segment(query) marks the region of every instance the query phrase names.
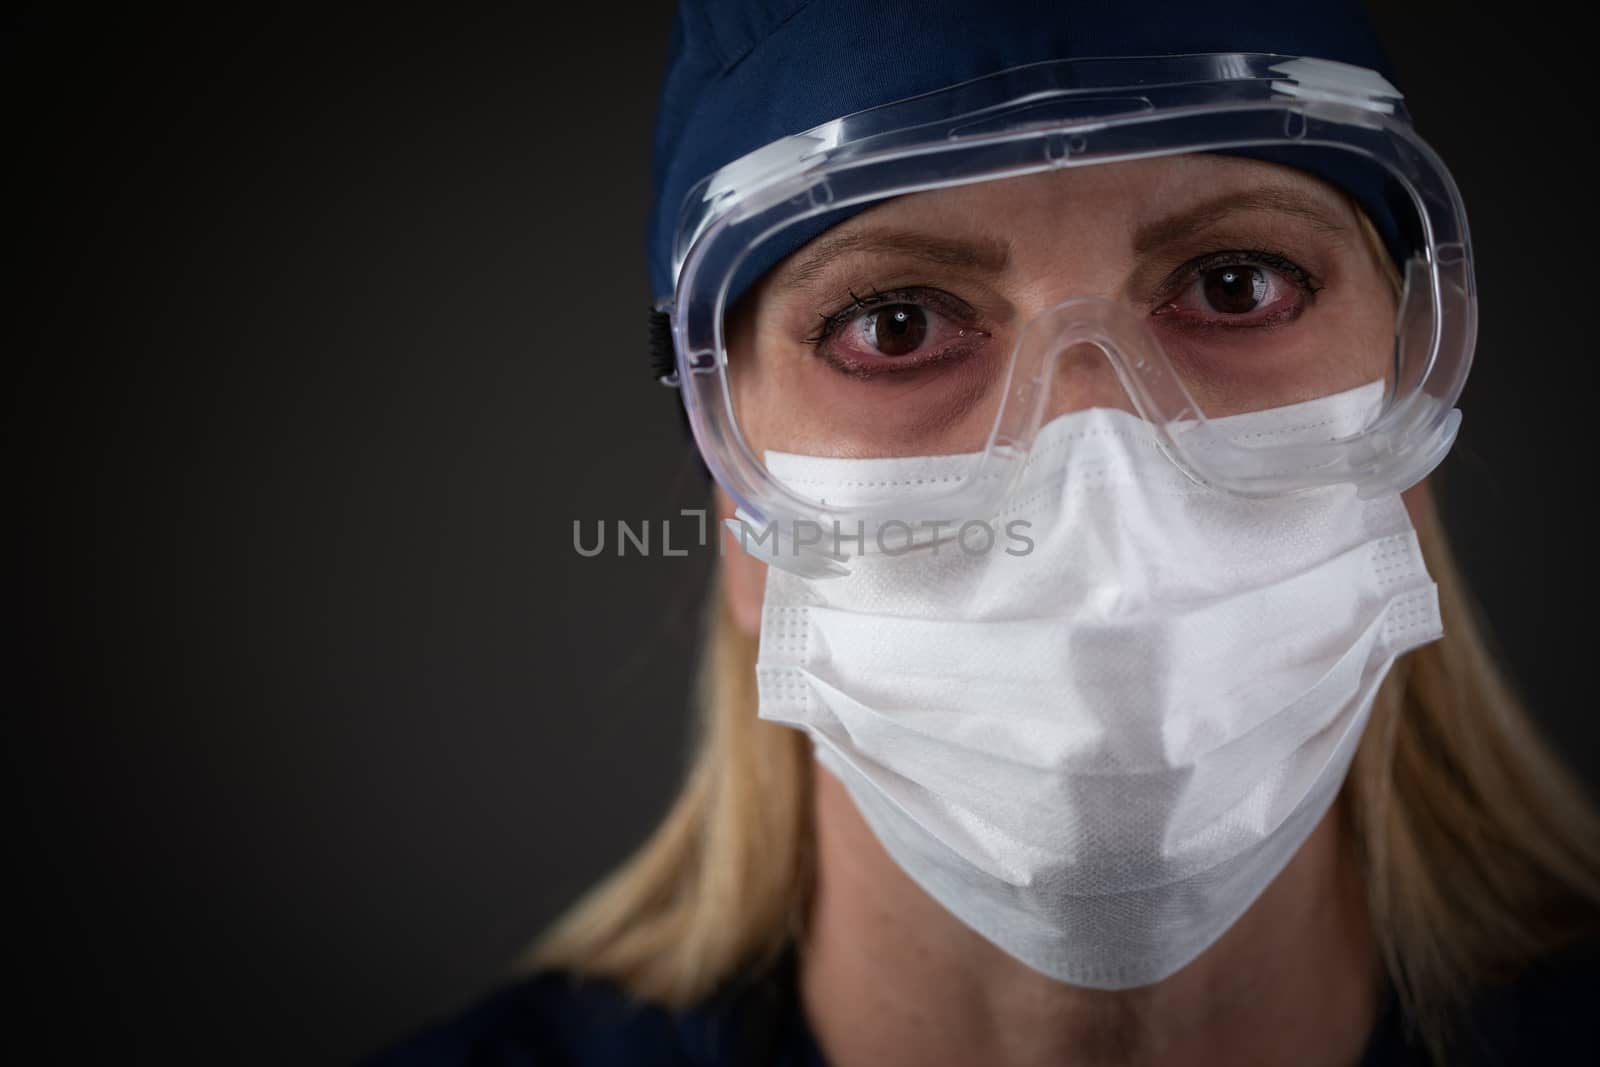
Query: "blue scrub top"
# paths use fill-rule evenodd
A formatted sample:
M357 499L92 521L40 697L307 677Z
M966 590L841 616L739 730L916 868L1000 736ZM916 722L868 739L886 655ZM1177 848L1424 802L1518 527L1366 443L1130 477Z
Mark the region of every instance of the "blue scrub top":
M366 1067L752 1067L825 1067L823 1058L805 1022L796 989L794 953L790 952L766 972L741 979L701 1004L679 1013L632 1000L611 982L546 972L508 985L453 1020L428 1028L367 1061ZM1529 970L1516 981L1483 994L1461 1020L1453 1065L1600 1063L1591 1029L1593 1013L1600 1007L1600 944L1587 944ZM1369 1041L1360 1067L1423 1064L1427 1058L1408 1041L1406 1021L1392 999Z

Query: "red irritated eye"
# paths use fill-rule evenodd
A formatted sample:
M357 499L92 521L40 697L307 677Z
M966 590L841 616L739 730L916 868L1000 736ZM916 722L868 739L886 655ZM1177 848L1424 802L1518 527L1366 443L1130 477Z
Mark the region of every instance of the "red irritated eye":
M1207 257L1208 261L1192 266L1187 278L1171 297L1155 309L1154 314L1165 317L1169 325L1203 327L1271 327L1295 320L1318 291L1305 271L1280 257L1272 257L1276 262L1271 267L1242 258Z
M822 331L806 341L817 346L819 355L836 370L862 378L912 371L954 360L971 353L990 336L968 322L955 321L956 316L934 309L942 301L930 291L919 290L857 298L852 306L824 319Z

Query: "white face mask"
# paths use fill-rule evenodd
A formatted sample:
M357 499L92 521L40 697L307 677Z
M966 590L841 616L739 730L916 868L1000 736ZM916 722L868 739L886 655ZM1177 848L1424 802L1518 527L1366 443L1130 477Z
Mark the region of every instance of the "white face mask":
M994 548L973 554L956 541L895 555L872 551L852 561L850 575L816 580L769 569L757 670L761 717L806 730L823 765L843 782L880 842L907 874L954 915L1008 953L1059 981L1108 990L1140 986L1169 977L1218 939L1272 881L1327 810L1345 775L1379 684L1397 655L1441 636L1436 594L1399 496L1362 500L1346 487L1272 500L1247 500L1190 483L1160 454L1146 424L1120 411L1088 410L1061 417L1041 431L1011 510L994 521ZM1334 436L1360 425L1382 392L1377 384L1339 396L1233 419L1241 432ZM839 500L869 462L885 478L916 478L937 459L839 460L769 454L767 463Z

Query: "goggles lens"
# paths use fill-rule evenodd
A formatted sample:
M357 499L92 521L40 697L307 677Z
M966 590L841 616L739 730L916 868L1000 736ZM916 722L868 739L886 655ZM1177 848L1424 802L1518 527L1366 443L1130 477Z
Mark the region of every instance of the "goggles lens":
M775 482L785 481L769 454L862 458L970 455L972 474L994 448L1026 453L1042 424L1086 408L1115 408L1181 433L1184 424L1291 406L1381 381L1390 396L1396 379L1396 326L1401 300L1397 272L1347 196L1291 167L1220 156L1188 155L981 182L889 199L835 226L785 258L724 318L730 397L738 429ZM856 499L855 505L891 504L917 490L887 484ZM945 486L921 487L922 496L952 489L964 478L958 466ZM816 500L804 485L784 484L797 497Z

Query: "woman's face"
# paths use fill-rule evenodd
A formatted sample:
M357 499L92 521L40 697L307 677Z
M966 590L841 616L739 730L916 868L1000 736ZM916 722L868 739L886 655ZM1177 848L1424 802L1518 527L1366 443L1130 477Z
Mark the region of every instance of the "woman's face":
M1033 318L1069 297L1096 297L1117 303L1162 353L1207 417L1225 416L1312 399L1387 377L1392 372L1396 294L1382 254L1343 193L1298 170L1218 155L1192 155L1058 171L904 196L864 211L820 235L775 267L741 301L729 319L730 384L740 430L758 457L770 450L830 456L929 455L980 449L995 424L1018 339ZM1049 414L1090 406L1132 408L1110 365L1101 353L1082 345L1042 357L1055 360Z

